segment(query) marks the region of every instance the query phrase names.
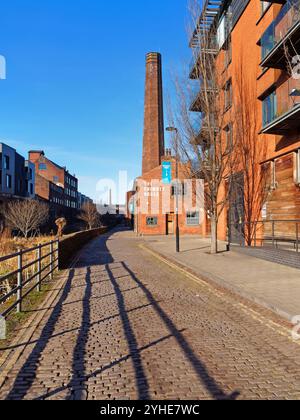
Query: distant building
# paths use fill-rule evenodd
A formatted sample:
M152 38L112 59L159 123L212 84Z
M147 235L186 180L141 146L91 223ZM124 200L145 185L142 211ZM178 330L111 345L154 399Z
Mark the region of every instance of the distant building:
M85 195L79 192L78 193L78 209L80 209L85 205L83 204L89 203L93 203L93 200Z
M67 169L55 163L46 157L44 151L29 151L29 161L35 165L36 181L36 195L48 200L54 204L66 207L71 210L76 210L78 207L78 179L70 174ZM50 184L46 187L46 180Z
M35 165L31 162L27 160L26 162L25 160L25 168L26 178L25 182L26 188L26 193L27 197L32 199L35 198Z
M0 196L8 198L12 197L19 198L35 198L35 166L25 161L25 158L17 153L15 149L3 143L0 143Z

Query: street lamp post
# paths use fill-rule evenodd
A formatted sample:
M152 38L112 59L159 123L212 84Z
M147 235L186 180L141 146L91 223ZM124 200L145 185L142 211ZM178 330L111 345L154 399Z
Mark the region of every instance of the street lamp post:
M176 185L175 189L176 197L176 209L175 213L176 219L176 252L179 253L180 251L180 239L179 218L179 187L178 183L179 171L179 148L178 129L174 127L167 127L166 131L175 133L175 139L176 159Z

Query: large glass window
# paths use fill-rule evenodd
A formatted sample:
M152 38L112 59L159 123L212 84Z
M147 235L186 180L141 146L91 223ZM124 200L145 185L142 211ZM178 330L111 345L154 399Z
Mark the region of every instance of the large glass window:
M277 111L277 99L276 92L274 92L268 96L263 102L263 125L265 126L269 124L276 119Z

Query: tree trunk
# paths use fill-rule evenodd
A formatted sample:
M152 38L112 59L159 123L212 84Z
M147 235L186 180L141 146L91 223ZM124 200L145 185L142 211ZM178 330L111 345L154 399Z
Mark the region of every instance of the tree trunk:
M211 254L217 254L218 252L218 242L217 223L217 219L215 215L213 214L211 217Z

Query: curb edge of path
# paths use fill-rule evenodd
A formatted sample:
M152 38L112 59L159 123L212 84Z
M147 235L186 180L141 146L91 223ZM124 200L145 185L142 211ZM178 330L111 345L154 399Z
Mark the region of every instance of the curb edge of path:
M75 257L72 261L69 268L54 283L54 289L49 291L49 292L43 301L38 307L36 313L32 315L22 327L20 332L10 344L8 349L4 351L3 355L0 358L0 390L5 382L10 371L21 356L28 345L36 330L44 317L61 292L68 278L69 272L75 265L79 258L84 247ZM20 343L24 343L24 345L17 347Z
M172 268L186 276L195 282L201 284L229 293L246 300L249 305L254 304L261 310L265 310L269 311L269 314L280 318L275 321L278 326L286 328L292 326L292 320L294 316L268 303L261 299L256 297L251 294L246 292L235 286L230 285L225 281L212 275L210 276L206 273L199 272L197 273L184 264L180 263L170 256L163 254L155 250L151 246L144 244L139 244L140 248L151 254ZM275 322L272 319L271 322Z

